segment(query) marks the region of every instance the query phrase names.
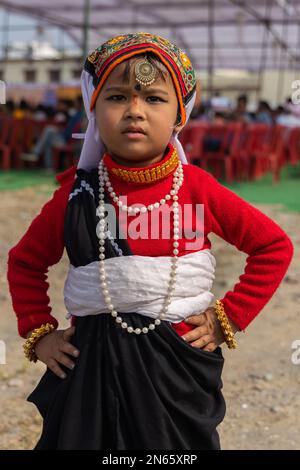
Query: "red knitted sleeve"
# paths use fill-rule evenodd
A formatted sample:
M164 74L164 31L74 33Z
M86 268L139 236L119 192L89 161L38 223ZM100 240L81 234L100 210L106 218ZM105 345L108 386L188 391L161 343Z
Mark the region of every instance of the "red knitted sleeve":
M58 326L58 322L51 314L51 308L48 304L50 300L47 294L48 286L47 277L48 267L58 263L62 256L64 248L63 232L64 228L64 216L72 183L70 182L56 190L51 200L44 205L39 215L34 219L26 232L17 245L10 250L8 256L8 267L7 276L13 307L17 317L19 335L25 338L28 332L38 327L42 324L48 322Z
M209 174L206 188L207 196L207 214L210 220L210 230L240 250L248 254L244 272L239 278L239 282L235 284L232 291L227 292L222 300L226 314L243 331L262 309L276 291L286 272L293 256L293 245L286 233L271 219L250 204L222 185L213 177Z

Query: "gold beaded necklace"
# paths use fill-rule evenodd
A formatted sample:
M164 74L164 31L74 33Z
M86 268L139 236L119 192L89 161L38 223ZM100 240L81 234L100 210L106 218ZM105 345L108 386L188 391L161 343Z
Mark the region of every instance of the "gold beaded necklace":
M135 167L135 168L125 167L114 162L109 154L104 154L103 160L109 172L110 172L115 176L120 179L127 182L139 184L146 184L158 181L163 179L173 172L178 165L179 159L176 149L173 146L169 145L169 151L162 161L147 167L143 169Z

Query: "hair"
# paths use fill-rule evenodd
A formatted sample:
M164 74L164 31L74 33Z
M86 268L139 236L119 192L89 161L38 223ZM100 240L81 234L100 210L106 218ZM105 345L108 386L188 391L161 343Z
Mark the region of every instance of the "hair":
M19 108L23 110L25 110L29 109L29 106L27 101L23 98L22 98L19 103Z
M15 107L15 104L13 100L7 100L5 106L6 109L10 111L14 111Z
M138 54L131 58L125 61L125 67L122 78L124 83L129 83L130 79L130 75L132 60L138 57L142 58L146 58L153 67L155 67L158 72L159 76L162 80L166 82L166 77L169 73L166 67L159 59L155 54L156 53L149 52L141 54ZM178 105L176 120L174 125L179 125L181 122L181 116Z
M248 96L246 94L243 94L239 95L237 99L239 103L240 102L244 102L246 105L248 102Z
M268 102L264 100L260 100L259 103L259 108L262 108L270 112L272 111L270 106Z

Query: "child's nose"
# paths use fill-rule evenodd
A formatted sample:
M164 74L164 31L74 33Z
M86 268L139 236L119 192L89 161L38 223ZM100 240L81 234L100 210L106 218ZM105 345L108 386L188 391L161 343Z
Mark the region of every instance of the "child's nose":
M144 118L145 116L143 105L142 101L139 96L133 96L129 101L127 110L126 111L126 116L124 117L140 118Z

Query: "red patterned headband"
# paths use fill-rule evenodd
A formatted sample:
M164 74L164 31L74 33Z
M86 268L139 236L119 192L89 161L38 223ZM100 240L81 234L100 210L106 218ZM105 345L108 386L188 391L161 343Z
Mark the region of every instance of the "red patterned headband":
M185 108L196 90L196 81L194 69L187 55L175 45L165 39L155 35L141 32L126 35L118 36L106 42L96 49L87 58L85 62L84 69L92 75L95 90L92 96L90 107L91 111L93 110L98 96L108 76L117 65L130 58L136 55L151 52L155 54L158 58L167 68L172 78L179 104L182 124L186 123L186 113Z

